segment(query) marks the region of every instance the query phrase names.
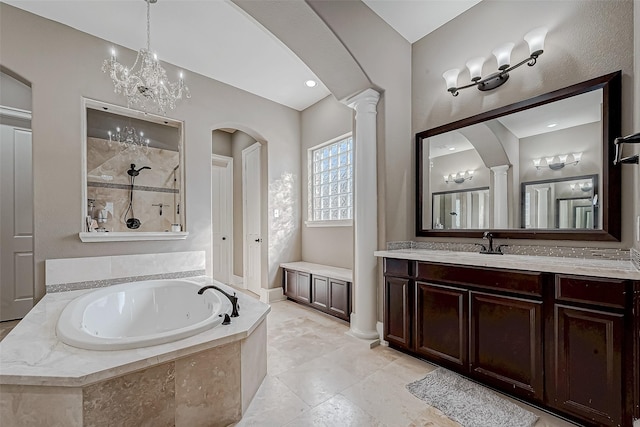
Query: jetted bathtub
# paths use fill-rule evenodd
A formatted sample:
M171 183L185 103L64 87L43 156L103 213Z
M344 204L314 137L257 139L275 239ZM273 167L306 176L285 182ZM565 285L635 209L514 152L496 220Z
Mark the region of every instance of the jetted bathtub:
M60 315L56 328L58 338L64 343L74 347L92 350L122 350L150 346L174 341L188 337L217 326L223 322L223 313L231 313L231 304L224 296L214 290L209 290L198 296L198 290L205 285L187 280L151 280L116 285L83 294L68 304Z

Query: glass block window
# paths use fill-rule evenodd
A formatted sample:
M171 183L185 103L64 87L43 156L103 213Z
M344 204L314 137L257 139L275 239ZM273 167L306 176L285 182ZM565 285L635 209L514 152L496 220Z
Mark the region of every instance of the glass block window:
M333 142L310 150L309 163L310 188L309 217L310 221L334 221L351 220L353 215L353 143L352 136L350 135Z

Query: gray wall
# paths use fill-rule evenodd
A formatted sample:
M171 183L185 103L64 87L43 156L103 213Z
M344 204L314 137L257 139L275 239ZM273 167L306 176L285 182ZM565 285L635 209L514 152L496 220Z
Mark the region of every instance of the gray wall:
M114 93L110 78L99 69L108 54L111 43L12 7L0 2L0 50L2 54L2 65L32 83L35 232L35 298L44 296L44 259L56 258L118 255L198 250L206 251L207 271L211 275L211 190L210 177L211 131L218 128L237 128L264 142L268 151L268 185L275 183L285 174L294 181L292 214L299 224L299 204L300 113L291 109L194 73L187 72L185 78L193 96L167 115L185 122L186 226L190 234L187 240L176 242L122 242L91 244L81 242L78 237L82 224L82 193L83 173L82 169L81 98L86 97L124 106L124 98ZM277 287L282 284L275 279L279 263L300 257L300 229L294 225L278 243L284 250L272 250L273 221L265 215L266 227L269 231L263 246L264 256L268 258L269 275L264 286ZM119 47L121 61L133 64L135 52ZM177 73L176 67L164 63L169 75Z
M623 134L631 133L633 105L633 1L520 1L516 2L485 0L412 45L412 128L417 132L493 109L618 70L623 70ZM475 56L489 57L493 48L506 41L517 42L512 56L514 60L528 56L528 49L522 37L527 31L539 26L549 27L544 53L535 67L524 67L511 73L509 82L492 92L480 93L473 88L462 91L455 99L446 91L442 73L451 68L464 68L465 61ZM623 169L623 182L636 184L622 186L622 243L522 241L518 244L545 244L556 245L618 247L627 248L633 245L632 238L634 202L637 206L639 184L632 166ZM489 60L485 65L484 75L495 68ZM464 81L465 73L461 72L460 82Z
M219 130L214 130L212 133L212 154L214 154L228 157L232 157L231 140L232 133L227 132Z
M308 149L317 145L321 144L352 131L353 115L353 110L338 101L330 95L303 111L301 116L302 124L301 170L302 194L302 221L308 220ZM353 226L333 227L309 227L303 223L302 228L302 260L309 262L330 265L349 269L353 268Z
M31 89L29 85L18 80L9 74L0 71L0 105L28 111L32 110L31 93Z

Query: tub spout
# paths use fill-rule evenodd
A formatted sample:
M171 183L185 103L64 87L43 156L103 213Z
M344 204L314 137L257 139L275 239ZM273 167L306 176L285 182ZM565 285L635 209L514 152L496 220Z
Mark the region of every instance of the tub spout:
M230 301L232 305L232 312L231 317L239 317L238 308L239 310L238 303L238 299L235 293L232 295L226 292L220 288L214 285L209 285L201 288L198 292L199 295L201 295L208 289L214 289L218 291L227 297Z

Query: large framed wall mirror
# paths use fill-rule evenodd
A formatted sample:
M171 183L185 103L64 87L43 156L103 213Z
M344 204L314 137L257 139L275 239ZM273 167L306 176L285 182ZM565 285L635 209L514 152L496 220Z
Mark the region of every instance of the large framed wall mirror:
M84 151L85 173L81 240L87 242L127 240L169 240L186 238L184 200L183 122L92 100L84 99L85 138Z
M499 237L507 238L620 241L620 167L612 164L615 148L612 141L621 134L621 72L617 72L416 134L416 236L481 237L484 230L491 230Z

